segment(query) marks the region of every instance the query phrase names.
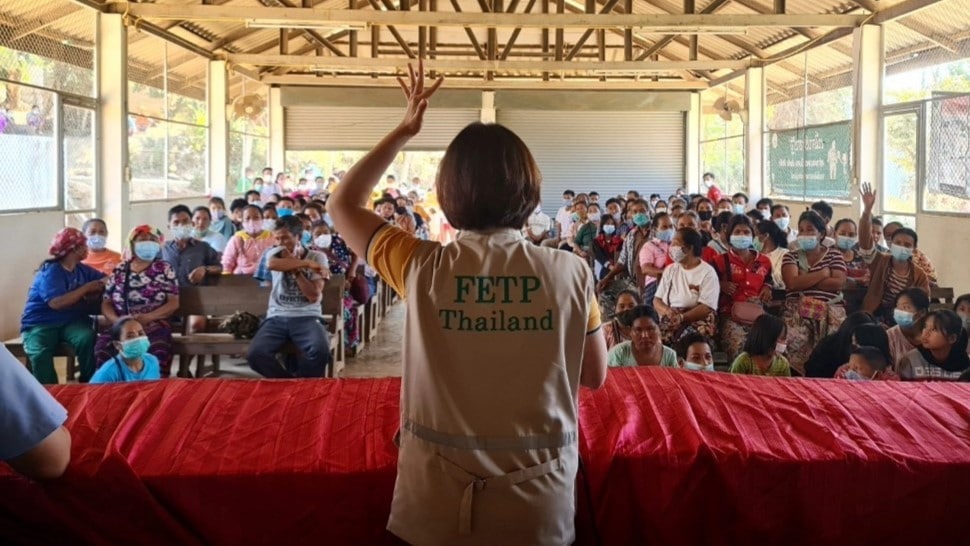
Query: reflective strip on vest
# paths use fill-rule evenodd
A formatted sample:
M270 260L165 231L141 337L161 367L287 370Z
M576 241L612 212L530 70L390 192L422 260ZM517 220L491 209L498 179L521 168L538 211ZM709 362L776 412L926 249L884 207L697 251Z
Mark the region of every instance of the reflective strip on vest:
M436 444L457 449L491 451L533 450L562 448L575 443L578 437L577 433L573 431L554 434L538 435L498 438L446 434L416 423L408 419L404 419L401 427L420 439Z

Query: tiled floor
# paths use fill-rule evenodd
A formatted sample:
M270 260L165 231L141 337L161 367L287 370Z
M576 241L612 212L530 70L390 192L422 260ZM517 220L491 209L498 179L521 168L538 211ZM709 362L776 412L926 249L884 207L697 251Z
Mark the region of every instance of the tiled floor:
M403 304L399 302L389 309L387 315L379 326L378 338L372 343L366 345L364 349L358 356L348 359L343 377L352 378L367 378L401 376L401 368L402 340L405 310ZM243 359L228 359L223 357L218 377L235 378L257 378L260 376L252 371ZM66 361L58 357L55 361L55 367L62 382L66 374ZM194 373L196 368L194 361L191 368Z

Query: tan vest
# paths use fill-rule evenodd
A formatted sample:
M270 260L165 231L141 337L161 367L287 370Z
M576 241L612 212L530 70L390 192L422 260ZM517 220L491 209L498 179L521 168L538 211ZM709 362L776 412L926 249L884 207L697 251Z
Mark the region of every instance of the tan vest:
M457 241L446 246L421 245L411 260L406 277L406 315L398 472L388 530L414 544L568 544L574 540L574 485L578 460L577 404L580 372L590 303L594 301L592 273L575 255L529 244L517 230L504 230L488 233L462 232Z

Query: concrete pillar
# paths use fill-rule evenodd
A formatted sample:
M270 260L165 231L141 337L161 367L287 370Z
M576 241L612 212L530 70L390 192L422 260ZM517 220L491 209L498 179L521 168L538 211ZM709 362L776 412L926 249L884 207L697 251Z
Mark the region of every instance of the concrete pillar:
M208 81L209 145L208 172L209 176L210 194L226 198L228 189L228 165L229 143L227 111L228 89L228 75L226 61L208 61Z
M686 189L690 194L699 192L701 175L700 170L700 143L701 121L701 96L699 92L692 92L690 102L690 107L686 115L685 145L686 149L685 157L686 163L685 167Z
M496 123L495 95L494 91L482 91L482 103L480 121L483 123Z
M854 88L853 123L853 186L850 191L855 209L859 207L859 198L856 189L861 182L871 182L878 190L882 190L882 182L879 177L881 152L880 123L880 110L882 102L882 91L884 72L883 28L877 25L865 25L853 31L853 84ZM876 212L882 207L877 199Z
M764 67L748 68L746 75L745 94L746 92L745 153L746 192L752 200L760 199L764 194L763 180L764 176L764 125L763 121L765 96L764 89L765 82Z
M127 52L127 34L122 15L98 13L98 46L95 50L98 93L100 108L98 113L100 132L99 167L99 185L97 189L97 212L106 222L109 234L108 243L109 248L122 249L130 212L130 187L131 173L128 151Z
M270 139L270 164L274 171L276 173L285 171L285 145L284 134L285 130L284 115L284 111L281 99L281 88L274 86L269 89Z

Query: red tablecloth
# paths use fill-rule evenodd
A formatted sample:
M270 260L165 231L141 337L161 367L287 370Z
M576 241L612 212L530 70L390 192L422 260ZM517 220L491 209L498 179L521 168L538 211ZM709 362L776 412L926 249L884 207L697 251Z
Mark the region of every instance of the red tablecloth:
M877 383L749 378L658 369L614 370L602 391L582 393L582 450L596 525L589 524L586 490L581 483L580 543L594 543L598 533L606 544L909 544L970 542L970 385ZM396 451L391 441L397 426L399 380L279 381L181 380L129 385L55 387L52 392L69 409L74 459L65 479L40 486L0 468L0 544L393 544L384 530L394 480Z

